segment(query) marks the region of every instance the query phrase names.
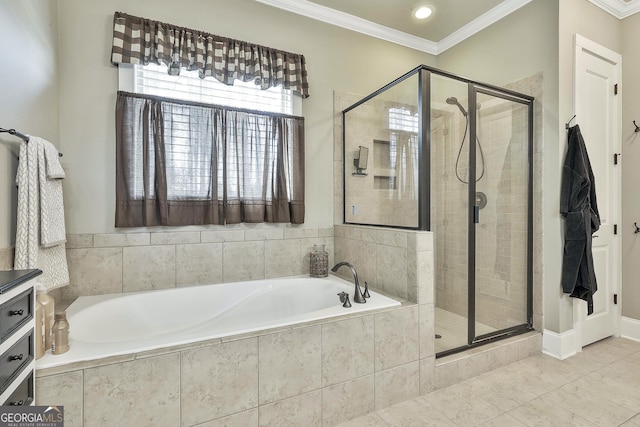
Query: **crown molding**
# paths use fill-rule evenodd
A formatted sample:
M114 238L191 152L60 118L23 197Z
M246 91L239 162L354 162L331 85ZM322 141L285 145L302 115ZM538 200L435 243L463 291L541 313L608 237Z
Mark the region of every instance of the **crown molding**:
M305 0L256 0L256 1L294 13L337 26L404 46L433 55L436 55L438 51L437 43L432 41L397 30L333 9Z
M441 53L470 37L519 9L533 0L505 0L497 6L491 9L469 23L449 35L438 42L438 53Z
M629 2L625 2L621 0L588 0L593 4L599 7L619 19L623 19L636 13L640 11L640 0L633 0Z

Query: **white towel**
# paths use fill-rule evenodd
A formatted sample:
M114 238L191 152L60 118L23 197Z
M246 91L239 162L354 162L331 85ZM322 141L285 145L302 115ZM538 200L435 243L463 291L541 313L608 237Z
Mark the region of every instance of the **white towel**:
M40 245L41 219L40 168L47 179L44 162L39 162L39 152L42 152L44 160L44 144L39 143L42 139L30 136L29 143L22 142L20 148L20 156L16 179L18 188L17 227L14 269L26 269L37 268L42 270L43 274L37 279L48 289L64 286L69 283L69 278L64 239L61 243L47 247ZM60 203L52 203L62 209L62 203L60 199ZM51 200L47 200L44 204L51 204Z
M66 234L64 218L64 211L62 185L61 179L65 178L65 174L59 161L58 150L49 142L41 138L35 137L31 137L28 144L37 144L38 156L38 170L40 205L40 242L43 247L51 247L66 242Z

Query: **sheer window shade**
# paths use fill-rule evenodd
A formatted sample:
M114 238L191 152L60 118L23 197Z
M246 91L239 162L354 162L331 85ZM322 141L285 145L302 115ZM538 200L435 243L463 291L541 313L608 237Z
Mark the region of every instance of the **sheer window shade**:
M116 212L116 227L127 227L163 225L226 224L245 222L289 222L298 224L304 222L304 119L299 117L229 108L124 92L119 92L116 110L117 177Z

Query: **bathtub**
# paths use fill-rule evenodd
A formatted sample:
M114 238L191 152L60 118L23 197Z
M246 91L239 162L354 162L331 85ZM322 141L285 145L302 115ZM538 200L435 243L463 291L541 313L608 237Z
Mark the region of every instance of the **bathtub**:
M67 308L67 316L70 326L70 351L61 355L53 355L49 352L37 362L37 369L59 366L71 363L140 352L291 325L349 314L401 305L398 301L370 291L371 297L363 304L353 303L354 284L331 275L326 278L311 278L307 276L299 276L169 289L132 293L80 297ZM349 293L352 307L344 309L337 294L343 291Z

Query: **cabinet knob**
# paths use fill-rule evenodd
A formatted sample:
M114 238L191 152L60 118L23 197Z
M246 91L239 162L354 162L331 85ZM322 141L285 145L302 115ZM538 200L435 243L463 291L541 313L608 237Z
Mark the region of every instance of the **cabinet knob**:
M9 406L21 406L25 403L24 402L23 400L19 400L17 401L11 402L10 401Z
M9 311L9 315L11 316L15 315L22 316L24 312L24 310L22 309L18 310L13 310Z
M13 355L9 357L10 362L11 361L18 360L22 360L23 358L23 354L18 354L20 355Z

